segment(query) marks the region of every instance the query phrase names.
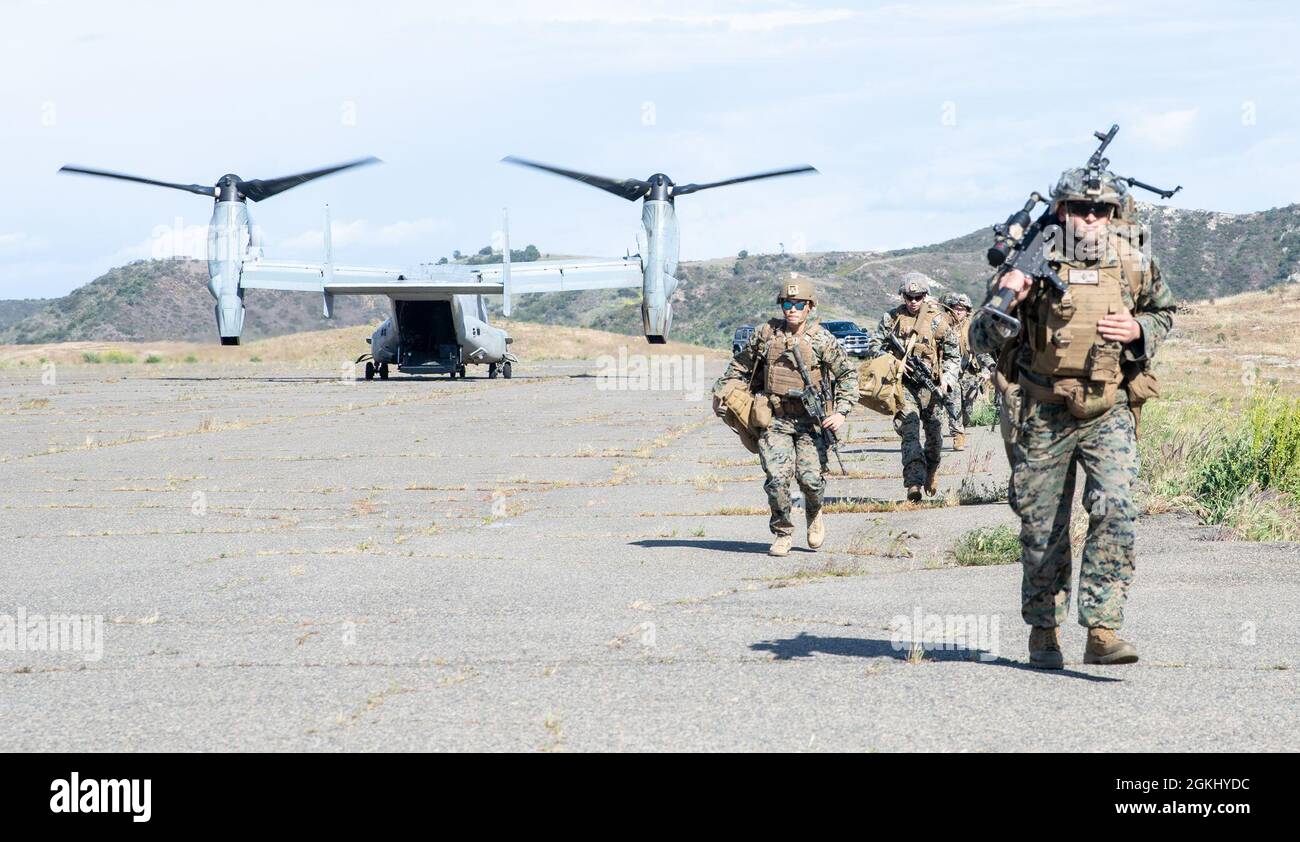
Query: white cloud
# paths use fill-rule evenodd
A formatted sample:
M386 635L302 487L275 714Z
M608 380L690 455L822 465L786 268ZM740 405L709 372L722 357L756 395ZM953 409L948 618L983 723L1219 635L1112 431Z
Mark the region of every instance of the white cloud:
M0 233L0 253L7 256L27 253L44 250L48 246L48 242L42 238L35 237L24 231L15 231L17 232Z
M1187 142L1191 137L1199 115L1199 108L1170 111L1140 116L1134 127L1134 134L1143 142L1153 147L1167 149L1180 146Z

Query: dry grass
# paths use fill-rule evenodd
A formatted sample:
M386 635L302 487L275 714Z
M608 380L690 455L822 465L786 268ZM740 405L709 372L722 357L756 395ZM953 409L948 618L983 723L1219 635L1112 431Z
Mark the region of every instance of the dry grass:
M1274 389L1285 395L1300 396L1300 283L1277 287L1274 292L1252 292L1205 302L1186 303L1174 318L1175 328L1158 353L1156 367L1164 391L1189 400L1233 398L1243 397L1257 387Z
M339 365L350 362L369 349L366 343L376 325L369 325L292 334L249 342L239 346L222 346L214 342L74 342L31 345L0 345L0 367L23 366L38 368L47 361L60 365L87 365L90 358L132 364L155 367L191 363L245 366L271 363L320 364ZM504 327L515 341L510 351L522 359L543 360L593 359L601 355L616 355L622 346L630 353L654 356L698 354L721 360L726 356L721 351L678 342L650 346L643 338L581 328L557 327L507 320L495 326Z

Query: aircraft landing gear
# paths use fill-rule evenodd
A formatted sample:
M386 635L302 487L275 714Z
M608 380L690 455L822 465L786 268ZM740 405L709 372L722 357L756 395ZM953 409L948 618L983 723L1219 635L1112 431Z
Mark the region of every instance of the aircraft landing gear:
M365 370L364 375L366 380L373 380L376 373L374 364L368 360L365 365Z
M378 370L379 376L381 380L387 380L389 377L389 368L388 363L384 362L379 365Z
M511 379L512 375L512 367L511 362L507 361L502 364L502 376L506 379Z
M496 379L498 372L498 368L496 363L489 364L488 375L489 379Z

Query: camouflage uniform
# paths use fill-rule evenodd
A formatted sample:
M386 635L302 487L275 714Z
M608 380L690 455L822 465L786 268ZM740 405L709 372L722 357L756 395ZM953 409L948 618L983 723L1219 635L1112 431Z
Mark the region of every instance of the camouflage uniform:
M945 403L907 378L904 382L904 407L894 416L894 426L901 440L901 455L904 487L924 486L931 470L937 471L940 462L943 439L943 417L950 413ZM956 335L947 328L946 315L928 299L923 305L922 315L927 315L939 349L939 367L933 373L942 380L941 385L951 386L955 391L959 376L958 362L960 351ZM877 327L874 340L881 353L889 353L888 337L895 332L900 317L907 317L906 304L901 304L884 314ZM922 441L922 427L924 431L924 445Z
M1119 629L1134 569L1136 508L1132 497L1139 470L1135 412L1127 393L1134 376L1148 367L1158 347L1171 328L1175 302L1154 260L1135 250L1122 248L1113 228L1107 237L1111 247L1102 259L1052 261L1063 279L1086 272L1092 285L1098 270L1120 268L1122 302L1141 326L1142 336L1122 347L1119 358L1124 380L1115 393L1115 404L1094 418L1078 419L1064 403L1045 402L1042 391L1054 379L1032 371L1033 352L1026 337L1043 326L1037 315L1054 292L1038 283L1014 313L1022 320L1022 330L1014 341L1008 340L988 313L978 312L971 323L970 342L975 353L1004 353L999 369L1015 383L1004 394L1004 431L1012 464L1010 503L1021 519L1022 565L1022 615L1026 623L1038 627L1057 627L1068 615L1072 570L1070 523L1077 465L1082 465L1086 478L1083 501L1090 520L1080 568L1078 621L1090 629Z
M990 353L975 354L971 352L967 338L971 319L970 315L958 320L957 314L950 310L945 316L950 329L959 339L960 363L959 395L948 404L949 432L954 435L963 434L970 423L970 411L978 400L987 380L982 374L991 375L996 365L996 360ZM970 309L970 301L963 296L965 306ZM945 299L945 305L953 306Z
M790 401L773 401L771 396L758 391L759 397L777 405L771 425L760 434L758 442L760 459L766 476L764 485L771 512L769 525L773 535L792 535L790 481L795 480L803 494L807 518L811 521L821 509L827 460L827 444L814 422L798 404ZM821 376L831 380L834 387L834 412L847 415L856 403L858 395L858 371L834 336L814 321L805 326L800 336L806 337ZM773 319L756 331L744 348L738 352L714 388L714 394L719 396L728 380L748 384L762 376L754 368L769 364L764 351L770 340L788 335L782 319Z

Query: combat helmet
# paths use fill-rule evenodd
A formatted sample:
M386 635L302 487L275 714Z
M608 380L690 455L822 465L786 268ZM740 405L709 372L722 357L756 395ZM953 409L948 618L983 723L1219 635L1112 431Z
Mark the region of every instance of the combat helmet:
M925 274L918 272L907 272L902 277L898 292L904 296L913 296L929 294L931 281Z
M1088 167L1071 168L1064 172L1051 192L1052 210L1057 211L1064 202L1073 201L1103 202L1115 206L1115 218L1121 218L1132 203L1126 182L1107 170L1100 171L1096 179L1092 180L1092 172Z
M807 300L815 307L817 303L815 287L812 281L792 273L790 278L782 282L777 299L778 304L785 300Z

